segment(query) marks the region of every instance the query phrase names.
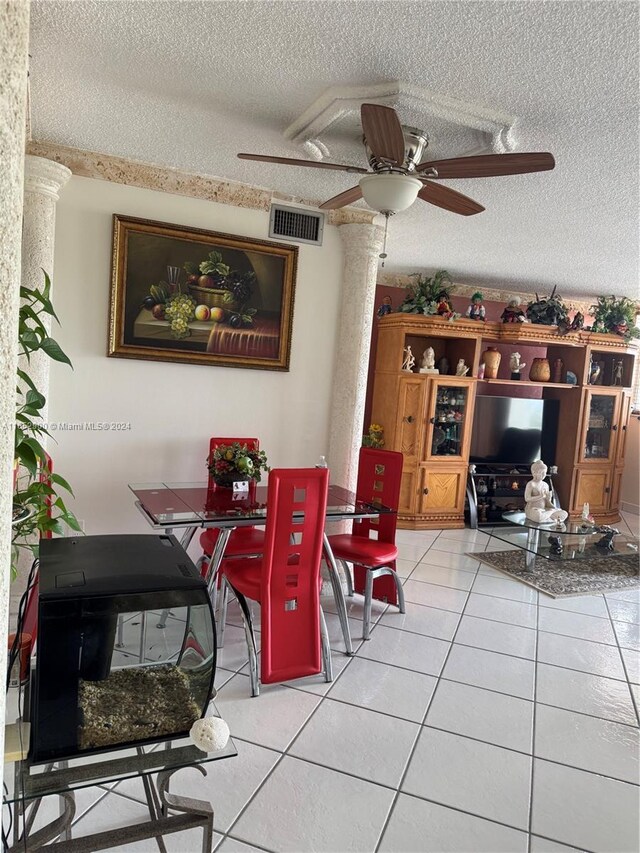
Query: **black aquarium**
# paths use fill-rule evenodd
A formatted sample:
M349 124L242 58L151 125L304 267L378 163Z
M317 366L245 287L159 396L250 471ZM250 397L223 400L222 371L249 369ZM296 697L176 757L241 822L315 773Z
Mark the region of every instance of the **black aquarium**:
M173 535L104 535L43 540L40 544L38 633L37 655L30 702L31 732L30 759L38 763L185 736L195 720L203 716L212 695L216 663L216 636L212 610L205 582ZM170 611L164 628L157 627L164 610Z

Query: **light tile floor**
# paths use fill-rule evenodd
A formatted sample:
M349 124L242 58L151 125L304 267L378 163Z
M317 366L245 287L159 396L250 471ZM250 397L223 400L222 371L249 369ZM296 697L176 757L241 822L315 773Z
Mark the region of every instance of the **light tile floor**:
M376 606L370 642L361 642L362 608L360 598L348 602L356 656L346 659L332 601L325 601L336 676L329 686L317 678L262 688L260 698L250 699L243 634L237 609L231 604L226 640L217 675L217 709L230 725L239 757L210 765L207 780L187 770L176 780L175 791L210 800L215 808L216 851L418 851L545 853L572 849L618 853L638 850L640 806L638 751L640 591L554 601L465 555L470 551L493 550L488 536L470 531L444 531L440 534L401 531L399 537L408 613L402 617L393 607ZM146 816L137 783L127 781L110 794L83 791L76 826L78 835ZM182 853L201 850L199 831L168 837L167 850ZM133 852L157 849L150 841L125 848ZM637 534L639 521L630 515L627 525Z

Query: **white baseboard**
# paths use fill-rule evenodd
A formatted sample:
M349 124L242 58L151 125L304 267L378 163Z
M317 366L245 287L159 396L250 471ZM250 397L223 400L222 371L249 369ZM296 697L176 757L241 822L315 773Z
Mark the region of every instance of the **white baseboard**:
M640 515L640 505L635 504L624 501L621 504L621 511L626 512L637 515Z

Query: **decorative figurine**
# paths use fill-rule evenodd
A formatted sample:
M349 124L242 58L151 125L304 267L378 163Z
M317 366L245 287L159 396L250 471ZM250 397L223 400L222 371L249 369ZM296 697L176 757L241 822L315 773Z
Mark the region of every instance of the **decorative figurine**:
M486 317L486 312L483 303L483 297L481 292L475 292L471 298L471 304L467 307L466 315L469 319L476 320L485 321Z
M412 369L415 364L415 358L413 355L410 344L404 350L404 354L405 354L402 366L402 370L408 372L412 372Z
M502 312L501 319L503 323L522 323L526 322L525 314L520 305L520 299L513 297L515 298L510 299L507 306Z
M595 543L598 549L606 551L614 551L614 546L613 539L616 534L619 534L619 530L608 526L603 526L598 528L598 532L604 533L603 537Z
M554 362L553 367L553 383L562 383L562 379L564 366L564 362L561 358L557 358Z
M591 360L589 367L589 384L595 385L600 375L601 369L600 364Z
M568 328L568 331L578 331L584 329L584 315L578 311L575 315L571 323Z
M427 347L424 351L420 366L420 373L428 373L437 374L439 371L435 367L435 353L433 347Z
M429 369L435 369L435 353L433 347L429 347L425 349L421 363L421 367Z
M623 361L621 360L616 362L615 362L613 382L613 385L618 386L623 386Z
M443 290L438 295L437 300L437 304L436 313L441 316L446 316L453 313L453 307L449 301L449 297L447 291Z
M568 516L567 512L554 506L550 499L550 487L544 480L547 474L547 465L541 460L537 460L531 466L532 479L526 485L524 494L525 504L525 514L528 519L540 523L555 522L560 525Z
M383 297L382 303L379 307L377 311L377 317L380 318L388 314L392 314L392 305L391 296L387 295Z
M520 361L521 357L519 352L515 352L510 355L510 360L511 380L520 380L520 374L524 367L526 367L526 363Z
M456 374L454 375L461 377L466 376L469 370L468 365L467 367L463 358L461 358L458 362L456 369Z
M447 375L449 372L449 366L450 368L449 362L446 356L442 356L438 361L437 366L438 370L441 375Z
M550 547L550 554L554 556L558 556L562 555L563 551L563 546L559 536L557 535L549 535L548 540Z
M488 494L488 487L484 478L479 478L476 484L476 488L477 494L483 496Z
M577 385L577 375L572 371L567 370L566 373L565 380L566 384Z

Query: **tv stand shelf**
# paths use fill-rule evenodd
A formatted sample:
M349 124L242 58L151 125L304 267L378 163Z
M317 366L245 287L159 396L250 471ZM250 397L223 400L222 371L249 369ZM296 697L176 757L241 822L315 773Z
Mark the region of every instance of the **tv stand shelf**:
M557 327L529 324L507 324L396 313L382 317L378 322L378 336L371 420L384 428L385 448L403 453L404 460L398 520L399 528L415 529L462 528L465 524L465 496L469 480L468 467L473 438L491 434L491 424L482 421L477 398L539 399L558 418L558 431L543 427L542 455L549 465L555 460L561 465L552 482L560 504L572 517L580 517L585 502L599 524L617 523L630 403L630 388L638 349L618 336L581 331L561 334ZM426 349L432 347L436 364L448 372L427 374L402 369L406 348L410 346L418 365ZM552 371L561 370L562 379L572 372L572 382L538 382L527 379L535 358L546 358ZM491 345L502 355L496 378L478 378L485 351ZM518 350L527 366L520 380L510 379L510 355ZM508 503L511 495L498 486L491 498L497 507ZM460 359L469 369L465 377L452 376ZM530 459L524 447L514 447L511 458ZM475 455L488 459L508 455L498 449ZM513 504L522 509L524 495L513 489ZM522 419L522 430L533 429ZM499 522L500 511L492 511ZM489 508L487 520L494 521Z
M492 463L470 463L467 487L467 501L469 526L474 529L505 524L502 519L502 513L511 510L516 511L525 509L524 493L527 482L531 479L530 464ZM546 481L550 486L552 502L556 503L553 479L559 469L551 465Z

